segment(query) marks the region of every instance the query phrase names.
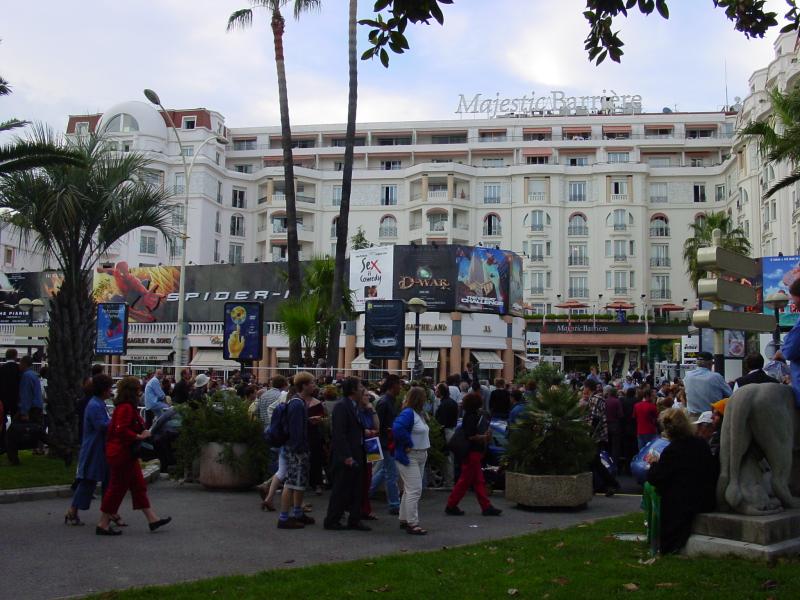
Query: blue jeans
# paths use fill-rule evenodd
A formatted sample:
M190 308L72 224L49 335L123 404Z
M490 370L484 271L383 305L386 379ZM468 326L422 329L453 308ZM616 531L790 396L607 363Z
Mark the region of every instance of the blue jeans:
M397 509L400 505L400 500L397 482L398 476L397 466L395 460L391 457L386 449L384 449L384 459L377 464L374 469L369 494L372 497L376 491L385 481L387 501L390 509Z
M649 442L658 437L658 434L642 434L637 436L638 445L638 449L641 451Z

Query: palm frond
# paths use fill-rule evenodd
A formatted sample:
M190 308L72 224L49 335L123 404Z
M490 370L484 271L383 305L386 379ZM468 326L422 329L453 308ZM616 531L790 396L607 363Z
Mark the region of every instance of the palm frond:
M5 132L17 128L23 127L29 124L30 122L14 118L0 123L0 132Z
M246 29L252 26L253 18L253 13L252 9L240 9L231 14L228 20L226 28L226 32L230 32L236 30L241 30Z
M11 88L7 80L0 76L0 96L7 95L11 93Z
M295 0L293 7L293 14L295 19L299 19L301 15L305 12L310 12L315 11L320 9L322 4L320 0Z
M776 183L764 194L763 198L768 199L778 191L790 186L800 180L800 170L799 168Z

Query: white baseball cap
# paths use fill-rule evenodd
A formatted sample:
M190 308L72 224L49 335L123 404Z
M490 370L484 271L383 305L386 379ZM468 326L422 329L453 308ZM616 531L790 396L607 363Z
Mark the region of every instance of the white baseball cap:
M698 419L692 423L696 425L699 424L713 424L712 413L711 411L706 411L701 413Z

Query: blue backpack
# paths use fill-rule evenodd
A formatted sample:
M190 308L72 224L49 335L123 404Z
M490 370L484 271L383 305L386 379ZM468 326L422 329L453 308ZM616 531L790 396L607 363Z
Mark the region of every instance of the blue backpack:
M273 447L278 448L286 444L289 438L288 421L288 410L289 402L279 402L273 412L269 426L265 429L264 436L268 444Z

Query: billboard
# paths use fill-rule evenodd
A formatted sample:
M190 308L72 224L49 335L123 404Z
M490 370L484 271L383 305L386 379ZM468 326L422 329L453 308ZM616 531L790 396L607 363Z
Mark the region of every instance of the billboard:
M365 331L364 356L369 359L403 359L405 346L405 303L401 300L368 300L365 305Z
M359 312L365 311L365 301L370 300L392 300L393 273L394 263L394 246L379 246L350 251L349 280L349 286L353 293L355 310Z
M697 356L700 350L700 340L699 336L681 336L681 364L695 364L697 360Z
M263 306L263 319L276 320L277 307L288 295L285 263L250 263L247 264L190 266L186 268L185 319L189 322L219 322L224 303L229 301L246 302L260 302ZM94 275L93 295L96 302L126 302L129 307L129 317L132 322L176 322L177 315L180 268L172 266L140 267L129 267L124 261L112 265L98 267Z
M791 256L775 256L762 258L762 313L774 314L771 309L763 305L763 299L771 294L781 290L788 295L789 287L800 274L800 256L795 255ZM790 303L780 315L780 326L793 327L800 317L797 307Z
M224 306L223 327L223 358L227 360L248 361L261 360L263 346L262 341L263 325L262 306L261 302L226 302Z
M96 322L95 355L124 355L127 350L128 324L128 306L124 303L101 303L97 305Z
M456 252L457 277L456 296L456 310L476 312L487 312L505 314L509 311L509 285L511 269L511 254L495 248L458 246Z
M531 366L537 366L541 361L541 332L533 331L525 331L526 362L531 363Z
M394 251L394 281L392 299L407 300L417 297L426 301L428 311L449 312L454 311L456 267L456 250L462 247L449 245L413 245L411 246L395 246Z
M5 273L12 289L0 291L0 302L12 306L18 303L22 298L41 299L47 304L48 300L60 287L63 277L59 271L43 271L41 272L25 272ZM28 323L28 312L13 308L0 309L0 323ZM46 320L46 310L39 310L34 313L34 320L40 322Z
M510 256L511 268L509 283L509 308L508 313L514 316L524 316L523 270L521 257L512 252L506 252L508 258Z

